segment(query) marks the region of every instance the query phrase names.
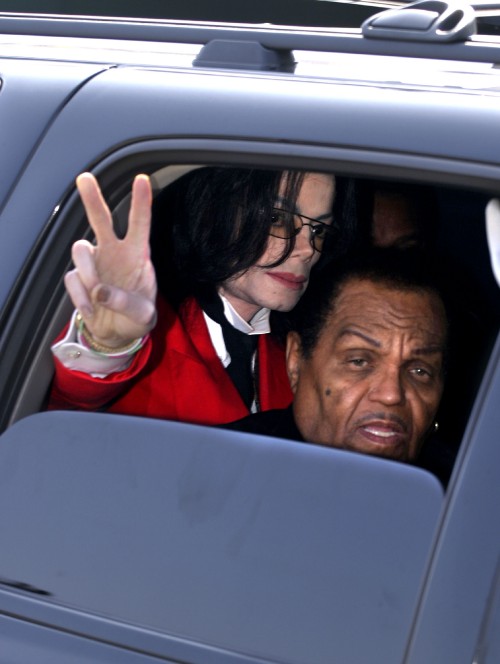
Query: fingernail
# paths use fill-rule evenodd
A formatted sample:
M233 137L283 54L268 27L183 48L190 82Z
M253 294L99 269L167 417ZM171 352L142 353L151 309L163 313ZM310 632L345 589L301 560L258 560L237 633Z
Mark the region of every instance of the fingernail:
M103 286L98 290L96 298L98 302L102 304L106 304L108 301L110 297L110 291L108 287L104 286Z

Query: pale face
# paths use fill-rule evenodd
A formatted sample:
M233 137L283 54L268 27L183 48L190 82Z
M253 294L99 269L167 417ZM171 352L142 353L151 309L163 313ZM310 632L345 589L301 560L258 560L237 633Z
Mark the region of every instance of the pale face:
M446 320L443 305L437 296L431 293L399 291L367 280L352 279L341 288L334 312L330 316L309 359L301 358L299 339L295 333L289 335L287 350L288 373L294 395L294 413L297 425L304 438L308 441L358 452L404 461L411 461L416 458L425 437L433 423L443 389L443 358L446 339Z
M285 262L274 268L264 267L280 259L287 241L270 235L266 249L258 264L224 283L221 291L241 316L248 321L262 307L280 311L288 311L294 307L306 289L311 269L319 259L320 255L310 244L310 227L304 225L295 239L295 246L291 254ZM334 194L334 177L316 173L309 173L304 178L296 203L294 211L327 224L332 224L332 209ZM283 202L279 199L275 202L278 206Z

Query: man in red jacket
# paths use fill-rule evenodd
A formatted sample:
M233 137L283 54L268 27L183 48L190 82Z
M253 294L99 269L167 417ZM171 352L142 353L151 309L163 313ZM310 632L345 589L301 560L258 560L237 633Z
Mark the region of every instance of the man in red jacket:
M148 176L140 175L134 180L128 230L125 239L118 239L113 229L111 215L94 177L87 173L78 177L77 185L96 239L96 246L82 240L74 244L72 253L75 269L66 275L66 287L76 309L70 324L53 348L56 367L50 407L97 409L209 424L228 422L255 411L286 406L292 401L282 348L270 333L269 312L292 310L307 287L311 268L316 264L332 230L335 181L332 175L222 168L204 168L189 174L176 184L177 191L165 213L175 218L169 223L162 219L161 232L151 235L151 250L159 256L153 269L150 246L152 192ZM165 235L172 239L175 272L170 261L161 258ZM182 300L179 305L168 296L182 285ZM343 246L340 234L335 240L338 247ZM157 296L157 281L162 292Z

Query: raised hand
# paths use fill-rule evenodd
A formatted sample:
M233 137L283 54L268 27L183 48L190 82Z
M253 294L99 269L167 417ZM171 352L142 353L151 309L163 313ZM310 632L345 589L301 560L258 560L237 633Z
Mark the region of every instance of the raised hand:
M73 303L82 316L87 330L96 342L111 348L119 348L148 333L156 323L156 310L155 303L157 287L154 269L150 259L149 237L151 221L152 189L147 175L137 175L133 183L131 206L129 216L127 233L124 239L119 239L114 232L111 213L103 197L96 179L89 172L78 176L76 183L91 226L96 236L96 245L83 240L76 241L72 248L72 258L76 268L65 275L65 285Z

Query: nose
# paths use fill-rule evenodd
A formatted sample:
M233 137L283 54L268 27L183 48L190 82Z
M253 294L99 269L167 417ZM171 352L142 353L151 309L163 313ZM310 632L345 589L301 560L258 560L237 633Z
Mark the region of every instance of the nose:
M299 255L305 261L310 260L316 252L313 245L313 238L310 226L304 224L297 235L295 237L295 244L293 252L294 255Z
M372 377L372 386L370 392L370 399L387 406L398 405L404 402L405 398L405 391L402 377L400 373L399 367L382 367Z

